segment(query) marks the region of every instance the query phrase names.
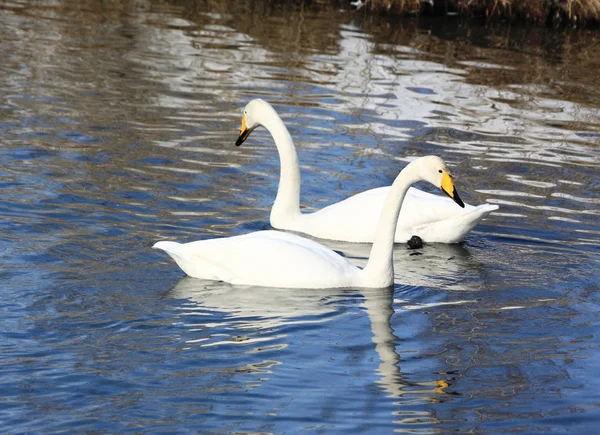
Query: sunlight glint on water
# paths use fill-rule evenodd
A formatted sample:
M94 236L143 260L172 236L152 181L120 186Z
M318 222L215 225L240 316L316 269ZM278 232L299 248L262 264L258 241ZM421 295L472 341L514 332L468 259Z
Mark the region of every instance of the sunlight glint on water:
M592 374L598 365L598 282L600 93L594 67L600 51L594 32L558 32L532 27L480 27L447 20L391 22L316 3L310 6L249 2L113 2L110 6L64 0L31 4L17 2L0 5L0 149L2 286L0 342L2 346L0 423L10 432L172 432L474 433L596 432L599 385ZM436 153L451 165L461 197L471 204L487 202L501 206L459 245L429 245L417 250L395 247L396 286L387 290L290 290L240 287L186 278L168 258L149 248L158 240L186 241L234 235L268 228L268 214L277 190L279 162L271 136L260 128L239 148L234 146L244 105L257 96L273 102L297 144L302 173L302 208L308 212L369 188L389 184L403 166L417 156ZM327 245L364 267L370 246L327 241ZM549 57L544 40L557 41Z

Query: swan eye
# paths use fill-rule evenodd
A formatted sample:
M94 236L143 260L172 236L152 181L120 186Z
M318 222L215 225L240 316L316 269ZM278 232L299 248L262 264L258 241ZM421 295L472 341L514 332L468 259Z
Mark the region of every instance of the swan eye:
M437 171L440 173L444 172L440 169Z

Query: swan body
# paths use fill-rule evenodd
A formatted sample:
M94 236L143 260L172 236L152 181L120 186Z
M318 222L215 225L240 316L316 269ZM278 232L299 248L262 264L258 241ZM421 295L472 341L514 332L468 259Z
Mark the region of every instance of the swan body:
M291 137L283 122L271 105L263 100L255 99L247 104L242 120L242 128L236 145L241 145L255 128L262 125L271 133L277 147L281 163L280 182L276 198L270 214L270 223L274 228L299 232L323 239L343 241L373 243L378 220L386 197L390 190L389 186L368 190L312 213L301 213L299 203L301 178L296 150ZM397 226L394 241L402 244L414 236L419 236L424 242L437 243L456 243L461 241L479 222L493 211L499 209L497 205L485 204L477 206L467 205L463 208L458 207L451 199L410 188L406 195Z
M466 204L464 208L460 208L451 200L410 187L407 193L402 206L395 234L395 243L407 242L414 235L419 236L424 242L437 243L459 243L474 226L498 206L489 204L474 206ZM309 234L317 238L360 243L370 243L375 239L376 223L382 210L385 199L390 190L390 185L365 191L310 214L296 215L295 219L277 223L274 227Z
M426 180L441 188L460 205L461 201L454 187L453 181L444 162L439 157L427 156L413 161L402 170L390 188L381 211L368 263L364 269L360 269L335 252L315 241L293 234L273 230L261 231L230 237L197 241L182 244L168 241L157 242L153 247L164 251L171 256L184 272L191 277L204 279L225 281L233 284L254 285L270 287L305 288L370 287L387 287L393 284L393 245L396 226L402 203L410 185L419 180Z
M353 286L353 277L359 275L360 269L349 262L343 257L319 243L294 234L273 230L265 230L237 236L199 241L183 244L165 241L156 243L153 248L165 250L188 276L199 278L224 281L233 284L273 287L314 288L329 288Z

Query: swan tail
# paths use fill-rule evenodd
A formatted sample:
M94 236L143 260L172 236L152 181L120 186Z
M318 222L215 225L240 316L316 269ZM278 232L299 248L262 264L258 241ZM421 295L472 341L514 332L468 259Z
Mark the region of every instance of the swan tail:
M176 242L166 241L159 241L152 246L153 249L157 249L162 250L166 252L170 255L172 254L176 255L179 251L178 247L181 247L181 244Z
M498 209L499 205L487 204L483 204L473 208L469 213L461 214L451 218L419 226L413 229L413 235L418 235L424 242L435 243L460 243L465 237L478 223L492 212Z
M179 243L170 241L161 241L154 244L152 248L161 250L167 253L188 276L193 276L193 272L191 270L191 266L193 263L186 253L184 251L183 245Z
M193 278L227 281L229 282L233 280L233 276L230 271L201 255L197 252L190 252L190 244L181 244L176 242L166 241L161 241L154 244L152 248L162 250L168 254L187 275Z
M499 209L499 205L490 204L486 203L478 206L476 206L476 211L477 210L484 215L482 216L485 217L491 213L491 212Z

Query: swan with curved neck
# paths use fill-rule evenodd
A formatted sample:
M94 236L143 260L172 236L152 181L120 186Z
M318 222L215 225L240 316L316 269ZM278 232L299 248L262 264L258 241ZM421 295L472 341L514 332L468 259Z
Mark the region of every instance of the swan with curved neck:
M425 180L442 189L458 204L463 204L454 187L453 180L446 165L438 156L426 156L411 162L399 174L392 185L382 210L368 262L364 269L360 269L332 250L314 241L292 234L273 230L261 231L233 237L203 240L182 244L166 241L156 243L153 247L167 252L187 275L196 278L226 281L233 284L296 288L387 287L394 283L393 246L397 222L404 199L410 185L420 180Z
M300 210L300 189L301 179L298 158L292 138L282 120L270 104L260 99L254 99L246 105L242 119L242 125L236 145L241 145L249 136L254 129L262 125L270 132L275 142L280 157L280 179L277 194L270 215L270 223L274 228L299 232L323 239L372 243L375 239L375 230L385 199L389 193L390 186L382 187L368 190L312 213L303 214ZM406 242L413 236L418 236L425 242L436 243L459 243L481 220L499 206L487 204L476 206L466 204L464 208L458 207L450 199L424 192L411 187L406 195L394 237L396 243Z

